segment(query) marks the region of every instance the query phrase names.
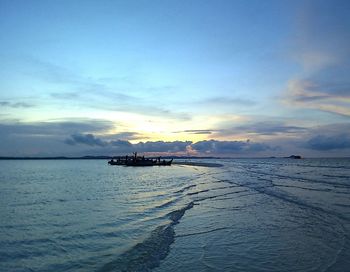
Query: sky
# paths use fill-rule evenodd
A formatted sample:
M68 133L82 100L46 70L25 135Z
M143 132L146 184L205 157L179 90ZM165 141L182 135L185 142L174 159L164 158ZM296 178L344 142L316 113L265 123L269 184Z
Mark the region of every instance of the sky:
M243 157L287 156L294 154L310 157L350 157L350 15L350 2L346 0L313 1L207 0L170 0L80 1L0 0L0 156L57 156L120 155L136 151L149 155L175 155Z

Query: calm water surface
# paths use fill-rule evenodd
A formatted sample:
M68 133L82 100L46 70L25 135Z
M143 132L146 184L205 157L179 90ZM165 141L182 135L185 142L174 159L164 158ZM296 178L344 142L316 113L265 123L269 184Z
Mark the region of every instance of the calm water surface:
M300 160L278 159L238 159L213 161L224 165L218 168L183 166L134 168L110 166L104 160L80 160L0 161L0 271L212 271L347 271L350 266L350 241L349 237L350 209L350 159L310 159Z

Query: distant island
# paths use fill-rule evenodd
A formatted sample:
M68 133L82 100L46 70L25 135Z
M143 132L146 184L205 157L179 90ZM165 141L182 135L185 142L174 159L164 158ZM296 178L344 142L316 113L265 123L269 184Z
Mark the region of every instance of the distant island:
M299 159L303 158L299 155L292 155L288 157L285 158L295 159Z

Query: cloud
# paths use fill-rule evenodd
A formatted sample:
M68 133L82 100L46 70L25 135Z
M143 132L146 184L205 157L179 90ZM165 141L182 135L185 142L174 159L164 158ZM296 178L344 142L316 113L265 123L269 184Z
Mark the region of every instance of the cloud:
M234 130L237 130L244 133L249 133L263 135L267 135L288 134L292 134L304 132L306 128L298 126L287 125L282 122L264 121L266 122L260 122L244 125L234 127Z
M187 154L189 149L191 150L192 154L204 154L212 154L216 155L223 154L237 154L263 152L261 151L273 150L273 148L266 144L262 143L256 143L249 140L245 141L219 141L217 140L201 141L194 143L190 141L150 141L133 144L128 141L123 140L119 140L104 141L91 134L86 134L84 135L71 135L71 137L65 140L65 143L71 145L82 144L92 146L107 147L114 152L124 152L128 153L136 151L147 153L163 153L170 154L172 153Z
M140 99L142 98L134 99L130 98L128 99L124 99L123 96L118 94L115 98L109 98L98 104L90 105L93 108L102 109L112 111L116 111L132 113L138 114L144 116L159 117L171 119L176 120L187 121L192 119L191 115L186 112L180 111L174 111L162 106L159 106L159 101L149 101L146 99Z
M305 147L310 149L323 151L341 149L346 149L350 148L350 138L349 134L346 134L342 133L340 134L331 136L319 135L316 136L309 139L305 145Z
M179 106L183 99L178 96L176 91L178 87L164 83L164 86L152 81L144 80L144 75L137 72L123 70L118 72L112 77L106 78L86 75L74 67L65 64L61 64L38 58L24 55L20 57L10 56L18 69L18 77L37 83L28 85L32 87L37 99L42 101L34 104L39 110L45 110L49 107L54 110L59 110L63 107L69 110L79 111L81 109L104 112L108 111L112 114L119 112L158 118L176 120L191 120L192 115L187 113L186 110L181 110ZM28 107L30 103L20 104L1 103L0 108L5 107ZM168 97L173 97L180 103L176 103ZM161 94L163 103L159 103L160 96Z
M347 27L350 23L348 12L349 7L347 1L323 1L319 2L311 1L306 1L301 4L299 12L295 18L297 19L295 33L292 40L297 42L294 52L298 62L303 65L305 71L313 73L317 72L327 67L339 64L345 60L349 55L350 35Z
M190 141L152 141L132 143L127 139L140 136L135 132L124 132L113 134L108 134L109 130L114 129L114 123L101 120L75 120L70 122L66 121L46 122L24 124L19 122L15 123L0 124L0 156L14 155L21 156L25 155L40 156L56 156L60 155L73 156L96 155L122 155L136 151L156 155L185 155L189 154L199 156L203 155L216 156L240 156L244 157L255 156L289 155L297 152L305 156L311 155L320 156L349 156L350 130L350 124L345 123L306 128L295 126L289 126L281 122L270 123L266 122L242 126L240 128L249 131L253 129L254 133L261 133L265 135L278 135L278 137L267 138L263 140L246 141L240 140L213 140L199 141L194 143ZM288 135L292 133L293 137L289 139Z
M114 140L109 142L106 144L112 145L110 146L116 147L123 150L128 150L129 153L133 147L133 143L132 145L129 141L123 140Z
M75 134L71 135L71 138L65 140L65 143L70 144L68 145L83 144L91 146L106 146L108 143L101 140L102 139L94 138L96 137L92 134L84 134L86 135L80 134Z
M81 92L66 92L64 93L51 93L50 95L52 98L64 100L71 100L79 98L81 98Z
M309 134L306 141L302 141L301 146L308 149L322 151L341 150L350 149L350 123L337 123L339 124L334 124L316 127L310 129Z
M207 129L196 129L192 130L188 130L176 131L172 133L179 133L196 134L208 134L208 135L213 133L214 132L220 131L221 130Z
M256 102L254 101L249 99L228 97L224 96L216 96L218 97L213 97L206 99L200 101L199 103L207 105L213 105L230 106L234 105L243 106L252 106L256 105Z
M292 54L297 63L301 66L301 70L298 76L290 79L284 95L284 101L289 105L294 107L326 112L346 117L350 117L350 82L349 78L350 62L350 33L347 26L350 26L350 18L348 15L348 10L349 6L347 1L322 1L318 2L310 1L305 1L301 6L297 19L295 34L292 39L294 44Z
M21 58L20 62L24 62L28 65L23 65L24 68L29 66L31 68L23 71L25 74L29 74L30 76L35 77L50 83L57 84L64 84L62 85L70 84L74 85L79 84L83 84L87 81L82 77L69 69L55 64L51 62L45 61L32 57L27 56Z
M112 150L116 152L134 152L132 151L158 153L156 152L170 153L185 152L188 145L192 143L191 141L175 141L171 142L161 141L153 141L141 142L134 144L130 143L129 141L117 139L118 140L113 140L105 141L99 138L97 138L92 134L73 134L68 138L64 140L64 143L74 146L79 144L83 145L104 147L108 147Z
M232 123L224 124L226 127L219 130L213 130L213 137L219 137L217 138L228 137L240 137L240 138L249 136L254 139L260 136L276 136L280 137L289 136L293 136L295 137L306 133L308 129L306 127L294 125L289 124L290 122L276 120L277 121L262 121L254 122L254 119L258 119L260 117L257 117L252 120L245 120L244 124L232 125Z
M0 123L0 156L73 156L86 154L86 147L93 148L103 148L103 143L90 137L84 138L77 137L77 135L93 134L97 133L100 134L105 133L114 128L115 124L109 121L94 119L71 119L70 121L64 120L53 120L49 122L37 122L25 123L17 121L9 121ZM67 135L75 135L75 143L72 137L71 141L63 142ZM84 141L91 145L76 144L77 141Z
M117 139L119 140L113 140L107 141L96 137L92 134L73 134L69 136L71 137L65 139L64 142L65 143L72 146L77 145L84 145L102 147L106 147L108 146L112 148L117 149L127 150L127 152L131 152L134 145L129 142L130 141L123 140Z
M268 145L263 143L253 143L249 140L245 141L222 141L212 140L206 141L200 141L191 145L192 149L198 152L208 154L223 154L238 153L247 152L245 153L254 152L259 152L269 150L272 148Z
M135 151L149 153L181 153L185 154L189 148L197 154L233 154L252 153L265 151L274 149L268 145L263 143L257 143L249 141L219 141L217 140L201 141L194 143L190 141L150 141L133 144L128 141L120 140L104 141L91 134L87 134L83 135L71 135L71 137L65 140L65 143L71 145L82 144L92 146L108 147L117 152L131 152Z
M86 119L76 119L73 121L68 121L64 120L60 121L40 122L24 123L20 122L0 123L0 134L5 135L22 135L27 137L29 136L34 137L53 136L55 137L70 134L92 132L104 132L113 128L115 126L112 122L104 120Z
M185 152L188 145L189 145L193 142L189 141L175 141L171 142L159 141L154 142L150 141L144 143L142 142L135 144L134 146L137 150L141 150L141 152L164 152L168 153Z
M70 68L63 67L53 63L30 57L27 57L20 60L29 64L30 69L25 70L24 73L50 84L66 86L64 88L71 91L64 92L52 92L49 97L59 100L59 104L64 100L68 103L79 103L80 107L86 107L92 109L134 113L146 116L153 116L181 120L190 120L191 116L185 112L171 111L171 104L169 107L159 106L158 100L154 100L154 96L143 95L141 96L132 94L137 94L143 91L145 94L149 94L154 87L146 86L137 86L138 90L132 85L124 84L128 79L125 77L115 77L116 82L107 82L104 80L84 76L71 70ZM23 65L23 67L28 67L28 65Z
M168 109L158 106L158 102L152 103L145 100L139 99L133 99L125 100L122 98L109 98L107 99L103 98L100 103L96 103L96 98L93 102L89 101L86 106L97 109L101 109L110 111L125 112L139 114L143 116L159 117L171 119L184 121L191 120L191 115L185 112L172 111Z
M316 78L314 79L294 79L289 81L287 91L285 95L285 101L290 105L305 108L328 112L343 116L350 116L350 82L323 82Z
M79 106L87 107L93 109L122 112L134 113L149 116L163 117L182 120L190 120L191 116L184 112L171 111L166 108L160 107L158 101L148 101L147 99L133 96L128 94L128 90L126 92L109 90L109 86L103 86L103 91L99 88L94 88L94 84L91 83L92 86L84 85L80 86L76 86L79 90L72 92L64 92L60 93L56 92L50 94L51 97L57 100L61 103L62 100L69 102L79 102Z
M15 102L4 101L0 101L0 107L18 108L31 108L35 106L32 104L31 104L24 102L17 102L13 103Z
M112 134L108 135L107 138L112 139L129 140L145 139L146 136L143 135L137 132L119 132L121 133Z

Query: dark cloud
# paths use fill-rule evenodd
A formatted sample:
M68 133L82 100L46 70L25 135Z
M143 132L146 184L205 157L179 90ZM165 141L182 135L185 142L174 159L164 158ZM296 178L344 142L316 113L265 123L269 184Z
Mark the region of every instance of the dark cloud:
M13 103L15 102L4 101L0 101L0 107L4 107L17 108L30 108L34 107L34 105L24 102L17 102Z
M204 130L190 130L176 131L173 133L181 133L196 134L212 134L213 132L217 132L221 130L206 129L202 129Z
M38 136L40 137L47 136L60 136L70 134L105 131L112 128L115 125L110 121L100 120L78 119L73 121L62 121L42 122L24 123L20 122L12 123L0 123L0 134L13 135Z
M326 125L318 126L310 128L310 133L313 135L329 135L327 136L336 135L340 133L340 132L343 133L350 135L350 123L333 123L335 124L330 124Z
M70 139L65 139L65 143L70 145L83 144L91 146L111 147L114 151L125 152L131 152L136 151L141 152L162 153L169 153L186 152L189 147L198 153L209 154L224 154L248 152L259 152L273 149L269 145L262 143L254 143L248 140L246 141L219 141L215 140L205 141L200 141L196 143L192 143L191 141L174 141L170 142L162 141L154 141L140 142L132 145L129 141L121 140L104 141L91 134L84 135L71 135Z
M47 156L68 155L72 156L95 155L121 155L133 152L175 154L187 154L229 156L269 156L279 154L283 156L297 152L305 156L309 155L324 156L348 156L350 148L350 124L346 123L307 128L302 128L275 124L267 130L256 126L254 131L271 135L277 132L293 132L293 138L283 137L283 133L279 134L277 138L273 137L263 142L248 141L230 141L210 140L193 143L189 141L152 141L132 143L127 138L142 136L135 132L124 132L119 134L109 135L104 134L114 126L111 122L96 120L76 120L71 122L63 121L25 124L20 122L14 123L0 124L0 156L17 155L43 155ZM303 133L297 135L299 130ZM281 146L280 150L275 146Z
M72 121L62 121L40 122L31 123L13 122L0 123L0 156L73 156L86 151L86 145L77 145L73 149L71 145L75 143L73 139L64 143L63 139L66 138L66 134L78 134L103 132L113 127L113 124L102 120L76 120ZM103 143L97 140L95 142L90 138L90 147L98 148L102 148ZM75 137L76 141L83 141L88 142L89 138L85 139L80 139Z
M350 123L335 123L337 124L332 124L314 127L309 128L307 132L303 138L299 138L299 142L295 144L295 146L310 150L319 151L326 151L325 156L327 156L328 152L333 151L343 156L349 152L350 144Z
M142 135L137 132L122 132L120 133L115 134L111 135L108 135L108 138L111 139L128 140L134 140L141 139L145 139L145 136Z
M212 134L212 131L210 130L186 130L183 132L187 133L194 134Z
M189 146L192 142L190 141L175 141L171 142L159 141L153 142L149 141L144 143L142 142L135 144L134 147L142 152L165 152L169 153L180 152L185 152L188 145Z
M128 152L136 151L143 152L164 152L168 153L179 152L184 152L188 146L193 142L189 141L175 141L171 142L159 141L154 141L140 142L136 144L133 144L128 141L119 139L115 140L105 141L101 139L96 137L92 134L74 134L67 138L64 142L69 145L73 145L82 144L90 146L97 146L104 147L109 146L109 147L119 151Z
M340 134L336 135L328 136L322 135L318 135L309 139L305 145L305 147L310 149L323 151L341 149L346 149L350 148L350 138L349 134Z
M68 145L83 144L91 146L106 146L108 143L101 140L102 139L97 138L92 134L84 134L86 135L80 134L75 134L71 135L71 138L65 140L65 143L70 144Z
M272 148L268 145L263 143L253 143L249 140L245 141L224 141L211 140L207 141L200 141L191 145L192 149L198 151L196 152L211 154L220 154L250 152L259 152L269 150Z
M295 96L292 98L295 102L316 102L322 100L328 99L331 97L328 95L323 95L307 94L309 95L304 94L300 94Z
M133 143L132 145L129 141L123 140L115 140L108 142L108 144L114 147L116 147L123 150L126 149L124 150L129 150L129 153L132 148L133 148Z
M168 153L185 152L187 147L193 142L189 141L175 141L171 142L159 141L153 141L141 142L134 144L130 143L129 141L117 139L118 140L103 141L102 139L98 138L91 134L73 134L63 142L69 145L79 145L77 144L92 146L107 147L111 150L115 152L131 152L135 151L142 152L151 152L155 153L160 152Z

